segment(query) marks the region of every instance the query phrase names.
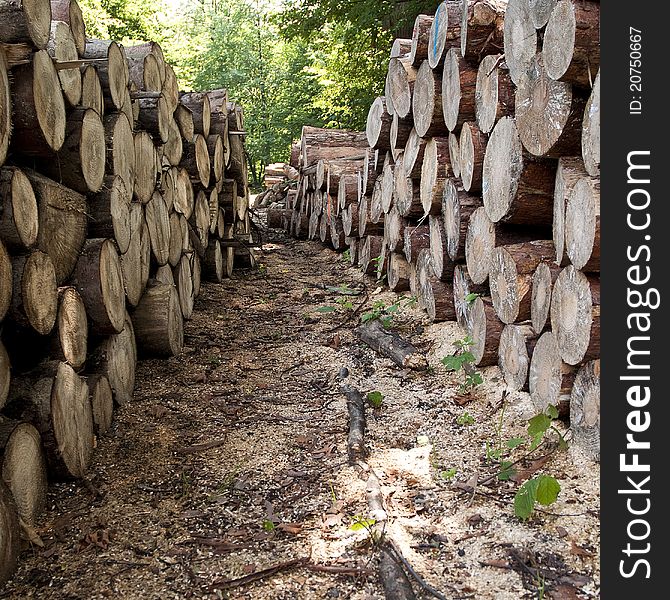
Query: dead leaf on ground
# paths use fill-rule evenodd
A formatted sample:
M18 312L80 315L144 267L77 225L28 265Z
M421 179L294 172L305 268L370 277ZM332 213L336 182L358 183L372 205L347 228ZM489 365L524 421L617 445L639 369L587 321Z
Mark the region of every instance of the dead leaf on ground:
M515 474L510 477L511 480L519 484L530 478L548 462L551 456L549 455L545 455L529 463L527 467L517 469Z
M299 523L282 523L277 526L277 528L288 533L296 535L302 531L303 524Z
M589 551L582 547L578 545L573 541L571 544L571 553L576 556L583 557L591 557L594 555L593 552Z
M578 590L572 586L568 585L559 585L555 586L551 586L550 593L552 600L579 600Z

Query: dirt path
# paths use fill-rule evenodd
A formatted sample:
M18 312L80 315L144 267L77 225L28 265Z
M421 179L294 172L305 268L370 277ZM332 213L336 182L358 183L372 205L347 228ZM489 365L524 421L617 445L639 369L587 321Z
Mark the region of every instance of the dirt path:
M428 325L421 310L404 306L393 320L403 334L426 352L432 368L426 373L403 372L355 341L352 333L357 317L332 332L350 314L337 303L343 296L322 286L362 288L362 274L318 244L276 238L265 248L258 272L241 273L219 285L205 284L186 330L186 349L178 359L139 362L135 401L116 410L113 431L98 443L88 487L78 483L52 485L44 527L38 532L45 545L25 551L19 570L0 598L78 599L115 598L167 600L171 598L374 599L385 597L376 573L376 553L366 529L351 529L356 520L367 517L365 482L346 461L347 411L337 372L349 368L348 382L365 392L379 390L385 395L381 410L369 411L367 442L372 451L370 464L380 478L389 519L388 530L417 571L448 598L597 598L599 538L597 469L583 467L569 452L558 453L546 467L562 482L559 502L524 524L512 514L513 483L498 481L464 494L465 484L492 471L483 451L486 441L523 435L529 412L526 394L509 395L501 412L502 389L497 368L487 369L475 399L464 407L454 402L456 384L438 360L453 351L452 342L462 334L454 324ZM302 567L283 570L262 580L227 590L226 581L247 576L277 564L305 557L315 564L371 570L372 576L314 572ZM375 292L373 280L365 278L369 306L378 299L390 305L395 295ZM322 306L338 307L334 312L316 312Z

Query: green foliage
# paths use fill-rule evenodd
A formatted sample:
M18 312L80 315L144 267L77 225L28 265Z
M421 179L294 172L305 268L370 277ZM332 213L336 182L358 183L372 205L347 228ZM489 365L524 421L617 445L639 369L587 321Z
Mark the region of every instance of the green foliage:
M480 296L480 294L475 293L471 293L467 295L466 294L465 301L468 305L469 306L473 304L476 299L476 298Z
M366 519L359 515L356 515L350 528L353 531L359 531L363 529L370 531L377 521L374 518Z
M456 420L457 424L462 426L471 425L475 423L475 418L466 411L462 413L462 414L458 416Z
M521 519L526 520L531 516L534 511L536 503L546 506L550 505L555 502L561 489L560 485L554 477L542 474L525 482L516 493L514 501L515 515Z
M456 476L457 472L456 468L449 468L451 469L441 471L440 476L443 480L450 481Z
M327 306L321 306L316 309L316 312L321 313L329 313L333 312L337 310L337 307L333 306L325 305Z
M275 530L277 528L276 527L273 521L268 519L264 519L262 523L262 526L263 530L269 533Z
M457 353L453 355L441 358L441 361L445 366L447 370L456 372L462 370L465 374L464 380L459 389L459 393L469 393L475 388L483 383L482 375L474 369L473 364L475 360L474 355L468 350L474 342L470 336L466 336L465 338L455 341L454 345L457 349Z
M381 392L377 391L372 391L367 394L367 400L369 404L373 407L377 409L381 408L382 404L383 404L384 396Z

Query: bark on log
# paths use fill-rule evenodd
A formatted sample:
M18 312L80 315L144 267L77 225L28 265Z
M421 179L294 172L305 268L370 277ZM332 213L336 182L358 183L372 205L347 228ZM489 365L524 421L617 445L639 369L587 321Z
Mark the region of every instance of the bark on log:
M169 213L161 192L155 191L145 208L145 217L149 232L149 236L152 254L157 264L162 266L168 263L170 246L170 230Z
M538 265L533 275L531 282L532 287L531 300L531 321L535 332L539 334L543 332L548 323L553 285L561 270L558 266L552 263L543 262Z
M59 302L55 327L55 334L50 353L51 357L68 364L78 372L85 363L87 354L88 330L87 314L84 302L75 287L67 286L58 289L58 298Z
M373 274L376 270L377 262L382 253L383 241L384 241L382 236L372 235L367 235L363 241L360 253L359 264L362 272L366 274Z
M464 190L476 193L482 192L482 183L483 165L485 152L488 136L482 132L474 122L465 122L462 127L459 141L461 178Z
M339 213L342 209L357 201L358 197L358 177L354 175L344 175L339 180L337 189L336 187L337 200L335 203L336 211L334 212Z
M589 177L584 177L577 181L572 190L566 207L565 222L565 241L567 255L575 268L585 272L600 272L600 181Z
M570 422L573 435L572 442L580 451L593 460L600 461L600 359L585 363L579 370L575 379L570 398Z
M427 362L423 354L412 345L404 340L395 332L385 329L381 323L377 320L372 320L358 327L355 331L356 336L375 351L389 358L398 366L402 368L407 368L415 370L423 370L427 368Z
M421 171L425 152L426 140L419 136L415 129L412 129L406 142L403 157L403 163L406 177L413 179L419 179L421 175Z
M442 77L442 92L444 121L449 131L457 133L464 122L475 120L475 97L477 77L477 68L473 67L462 58L457 48L451 48L446 55Z
M121 110L126 100L129 82L129 71L125 51L122 46L113 41L91 39L87 39L83 59L106 59L97 63L97 72L103 91L105 102L105 108L109 110Z
M561 358L570 365L576 365L586 360L591 360L600 356L600 279L589 278L569 264L559 275L554 285L552 296L550 314L552 330L555 334Z
M460 47L462 15L462 3L458 0L445 0L438 7L434 16L429 36L428 60L431 68L436 69L443 65L447 51L451 48L456 48Z
M180 165L186 169L192 179L197 180L206 188L209 186L211 171L210 159L206 139L201 134L195 134L193 141L186 144Z
M533 58L528 69L518 82L515 98L515 111L517 128L524 147L534 156L547 156L556 158L566 155L575 155L580 151L581 135L580 127L584 116L585 99L575 93L570 83L550 80L545 70L543 55L539 54Z
M10 317L17 323L24 327L30 327L42 335L47 335L53 328L56 320L58 305L58 297L54 264L48 255L36 249L27 255L19 256L12 259L13 286L13 292L9 313Z
M131 48L126 48L126 53L128 64L129 81L135 85L137 91L161 92L162 88L162 84L160 72L160 65L155 55L149 53L143 57L130 55Z
M428 56L429 43L430 39L430 32L434 17L431 15L419 14L415 19L412 33L411 44L409 55L411 65L415 67L419 67L423 61L427 60Z
M361 187L362 195L368 195L372 193L373 187L378 174L377 167L377 159L379 152L369 148L364 153L364 160L362 170L362 178Z
M82 12L76 0L51 0L51 19L54 21L65 21L70 27L77 51L80 57L84 55L86 43L86 30Z
M582 156L586 170L590 176L594 177L599 176L600 172L600 72L598 71L591 94L587 102L582 123L582 131L581 148Z
M420 196L424 216L440 214L442 208L442 200L446 183L453 174L450 163L448 138L430 138L426 144L421 173Z
M101 118L104 114L104 98L101 84L95 67L91 65L86 65L81 67L82 85L81 106L84 108L90 108L96 111Z
M182 93L180 97L180 102L191 111L193 115L194 129L195 133L207 138L210 132L211 122L211 106L209 96L204 92L192 92L188 93ZM189 142L192 140L184 140Z
M199 256L203 257L208 244L209 222L209 206L206 194L201 189L196 196L195 201L193 214L189 220L191 237L192 244Z
M376 180L372 195L370 199L369 210L369 218L373 223L378 224L382 221L384 217L382 197L382 179L381 177Z
M154 86L150 87L151 91L161 91L166 78L166 63L164 55L160 45L156 42L148 42L126 48L126 53L131 64L134 60L141 64L144 60L144 70L148 70L152 71L150 79ZM142 89L140 85L137 89ZM153 60L148 61L149 57Z
M530 242L501 246L494 249L491 255L489 275L489 281L493 305L500 320L507 324L529 320L531 316L532 276L538 265L542 262L547 262L552 259L554 252L553 242L549 240L539 240Z
M477 123L481 131L489 134L499 119L506 116L514 116L515 96L514 89L508 69L504 68L499 64L503 56L499 54L492 54L484 57L479 66L477 76L475 96L475 111Z
M167 99L164 94L160 94L157 98L140 98L139 101L140 108L138 120L140 126L151 134L155 139L165 143L168 141L169 129L169 124L172 117Z
M401 56L407 55L411 52L412 40L405 38L397 38L393 41L389 58L393 58Z
M10 96L10 86L8 74L8 66L6 53L0 43L0 165L2 165L6 159L7 155L12 127L12 99Z
M17 510L12 494L5 484L0 480L0 585L4 584L11 576L16 567L18 557L21 547L21 541Z
M430 229L428 225L411 225L406 227L404 233L404 254L408 261L412 263L416 263L419 253L423 249L430 249Z
M86 380L88 385L94 427L94 431L97 437L103 436L110 429L113 418L113 411L114 405L112 388L106 376L101 374L87 376Z
M400 292L409 290L410 266L404 256L399 252L389 252L387 272L387 280L390 291Z
M28 43L39 49L44 49L48 43L52 15L50 3L46 0L3 0L0 4L0 41L7 43Z
M447 135L449 131L444 121L443 112L443 104L449 100L443 97L444 91L442 79L439 73L431 69L427 61L423 61L419 67L414 85L412 104L412 113L415 130L420 137L427 137Z
M177 356L181 351L183 347L184 336L182 315L178 295L175 286L156 282L148 285L142 298L132 316L133 325L135 332L137 347L139 354L146 357L166 357Z
M553 193L555 181L556 163L544 160L529 161L524 155L518 132L513 119L506 117L498 121L489 139L486 149L483 171L483 201L489 218L494 222L505 221L511 224L519 224L540 226L551 224L553 216Z
M528 389L528 376L530 360L538 336L530 324L507 324L503 330L500 338L498 366L500 367L508 392Z
M503 30L504 14L507 4L507 0L463 0L462 4L461 41L460 51L462 56L468 61L476 65L481 61L484 56L493 54L501 51L504 45L504 35Z
M53 20L51 24L51 30L47 50L56 63L74 61L74 66L63 69L58 69L58 76L64 97L70 107L74 107L80 104L82 92L82 80L78 61L79 53L69 25L63 21Z
M381 96L376 98L372 104L367 115L366 130L366 135L368 143L371 148L385 150L390 149L390 131L392 116L387 112L385 97Z
M3 320L8 311L11 304L13 285L13 276L11 259L1 239L0 242L0 322Z
M43 156L51 151L58 151L64 142L66 121L65 104L57 73L51 58L45 49L34 53L31 63L19 66L12 71L13 81L11 86L13 105L13 126L12 144L15 150L29 156Z
M118 334L106 337L93 351L88 361L88 368L91 373L104 374L108 379L114 393L114 399L118 406L132 400L135 381L135 375L137 359L137 351L133 326L130 316L126 312L123 330Z
M1 167L0 172L0 239L11 252L21 252L31 248L36 244L39 226L39 218L36 199L30 182L23 172L15 167Z
M417 70L411 66L409 56L392 58L389 63L388 74L389 88L386 97L390 97L395 114L402 118L406 118L411 113L412 107L412 99L415 81L417 76Z
M538 50L538 36L532 20L529 0L508 0L504 21L504 49L505 61L509 68L510 77L514 83L518 85L522 77L528 69L533 58Z
M124 326L125 310L125 301L122 271L117 249L111 240L102 238L87 239L72 276L72 284L80 294L86 307L86 311L91 321L91 329L94 333L103 334L112 334L121 332Z
M392 118L390 134L390 143L393 159L397 161L399 154L404 151L406 145L413 127L413 121L409 118L401 119L396 113Z
M545 30L543 42L543 53L548 76L552 79L564 81L581 87L590 88L600 65L600 2L589 0L560 0L552 11Z

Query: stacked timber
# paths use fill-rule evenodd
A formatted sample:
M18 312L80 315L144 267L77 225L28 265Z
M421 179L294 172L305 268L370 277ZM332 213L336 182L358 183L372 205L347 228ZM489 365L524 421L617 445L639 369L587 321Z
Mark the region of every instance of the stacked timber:
M410 290L432 320L457 320L474 342L471 349L480 368L498 364L509 391L527 390L538 412L552 404L572 420L574 444L591 457L599 459L600 195L599 184L599 2L592 0L533 2L529 0L446 0L433 15L418 15L411 40L396 40L391 52L384 94L370 106L365 132L303 129L297 197L283 213L283 224L293 236L320 240L340 251L348 249L352 262L369 274L386 280L391 291ZM346 165L336 190L324 183L323 172L340 171Z
M247 246L251 238L242 108L229 100L225 90L181 94L175 74L156 42L125 48L114 41L87 39L77 0L32 1L0 4L0 250L0 583L10 575L16 563L22 526L33 532L45 504L47 475L54 479L84 478L98 436L104 435L112 421L114 407L132 400L137 357L178 356L184 343L184 321L191 318L201 279L217 282L230 275L235 261L251 262Z

